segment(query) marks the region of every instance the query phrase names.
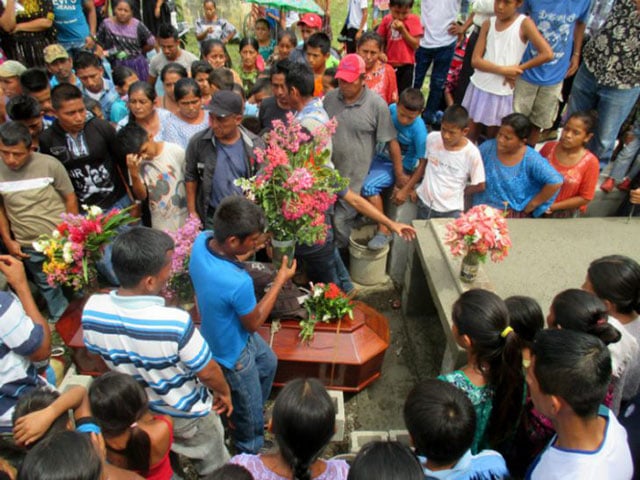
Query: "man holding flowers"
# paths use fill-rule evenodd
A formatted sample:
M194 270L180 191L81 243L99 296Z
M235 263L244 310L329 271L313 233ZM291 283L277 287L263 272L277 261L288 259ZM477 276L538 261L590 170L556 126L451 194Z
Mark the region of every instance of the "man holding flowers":
M43 234L49 234L54 231L62 213L78 213L78 205L72 184L63 165L53 157L31 151L32 140L27 127L18 122L10 122L0 126L0 194L2 201L0 208L0 236L8 251L13 256L24 261L25 267L31 274L39 290L47 302L50 318L53 322L57 321L66 309L68 302L59 286L53 287L47 282L47 276L43 271L44 255L33 248L32 244Z

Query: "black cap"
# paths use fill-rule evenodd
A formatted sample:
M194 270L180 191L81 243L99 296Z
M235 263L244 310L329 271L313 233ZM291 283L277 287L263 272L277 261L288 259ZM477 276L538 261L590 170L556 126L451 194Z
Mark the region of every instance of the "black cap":
M230 115L241 115L243 112L243 102L241 97L235 92L227 90L220 90L215 93L208 105L203 108L209 111L213 115L217 117L226 117Z

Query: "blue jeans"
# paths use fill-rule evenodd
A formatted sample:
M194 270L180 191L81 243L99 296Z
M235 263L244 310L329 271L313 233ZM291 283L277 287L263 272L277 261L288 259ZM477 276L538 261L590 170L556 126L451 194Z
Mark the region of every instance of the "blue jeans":
M416 51L415 56L416 62L414 82L414 88L421 89L427 72L433 61L433 67L430 80L429 93L423 117L425 123L430 124L436 123L436 114L439 109L442 99L447 76L455 51L456 41L447 46L434 48L429 48L419 47Z
M32 276L33 280L39 291L46 300L50 319L57 322L68 306L68 302L59 286L55 287L50 286L47 281L47 276L42 270L45 259L44 255L30 248L22 248L22 252L31 256L23 261L26 269Z
M335 267L337 278L335 283L347 294L351 292L355 288L353 284L349 273L336 246L334 248Z
M575 77L568 103L567 117L576 112L595 109L598 113L598 119L593 137L587 147L599 158L601 168L607 165L611 158L616 138L623 123L629 114L640 94L640 87L628 89L620 89L599 85L593 73L582 63Z
M96 263L97 270L111 285L118 286L120 283L113 269L112 261L111 259L113 246L112 243L107 244L104 250L102 258ZM126 208L132 204L131 200L126 194L114 203L109 210L116 209L120 210ZM124 232L131 228L131 225L126 225L117 229L119 234Z
M457 218L461 216L461 210L456 210L444 212L440 212L432 209L428 206L418 197L417 208L417 219L422 220L427 220L433 218Z
M264 424L263 407L270 394L277 367L277 358L271 349L258 333L252 333L249 338L248 342L237 361L233 370L221 366L225 377L231 390L232 400L234 409L230 419L233 424L232 433L235 446L239 453L248 453L257 454L264 442Z
M611 172L609 176L618 182L623 180L626 177L633 179L640 173L640 121L634 125L632 131L634 138L627 144L625 144L618 154L613 164Z

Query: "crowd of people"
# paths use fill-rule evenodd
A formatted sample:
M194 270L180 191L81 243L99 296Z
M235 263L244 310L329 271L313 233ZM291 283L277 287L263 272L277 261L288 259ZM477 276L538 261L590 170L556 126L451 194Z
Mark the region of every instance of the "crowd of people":
M603 192L630 191L623 209L640 202L640 2L636 0L422 0L416 16L412 0L373 0L374 30L369 30L369 0L349 0L344 26L334 45L327 17L266 10L245 38L218 12L215 0L205 0L194 29L199 55L185 49L165 2L36 0L0 4L0 158L0 240L0 269L14 293L0 292L0 455L20 466L18 478L173 478L170 451L189 459L199 477L275 479L456 478L631 478L638 461L640 350L640 267L636 260L616 255L592 261L583 288L558 293L546 321L534 298L501 298L485 290L469 290L453 306L453 335L468 354L466 366L416 386L407 399L403 415L414 447L384 441L365 446L352 463L320 458L334 431L335 408L321 383L312 379L290 381L277 395L271 419L265 427L264 406L270 396L277 365L275 353L257 332L300 269L311 282L331 282L356 295L342 256L352 230L364 215L378 224L367 246L373 251L415 236L414 228L386 216L385 197L397 205L415 202L418 219L457 217L471 205L487 204L512 217L578 217L586 212L604 169ZM269 241L263 209L246 199L236 181L257 174L256 149L263 148L276 120L297 122L309 132L335 118L328 167L350 181L326 217L331 226L323 243L296 246L294 261L273 272L268 291L256 291L247 261ZM78 213L80 204L110 210L130 207L140 225L123 228L98 265L101 280L116 289L91 296L82 313L84 342L112 371L95 380L88 391L80 387L58 394L37 374L51 353L51 331L70 303L65 291L49 284L43 271L44 255L32 243L55 229L62 213ZM193 245L189 268L203 324L197 329L188 313L166 305L160 294L168 281L174 241L168 234L182 227L191 215L205 226ZM45 317L29 291L27 276L47 304ZM10 464L0 463L0 475L15 476ZM238 49L240 64L233 67L230 48ZM265 442L265 431L272 433L277 449ZM427 97L421 90L431 68Z

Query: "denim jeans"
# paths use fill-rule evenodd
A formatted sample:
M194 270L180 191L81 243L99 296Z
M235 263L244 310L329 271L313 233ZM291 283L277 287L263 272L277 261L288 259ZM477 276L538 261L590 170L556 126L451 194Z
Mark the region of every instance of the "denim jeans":
M113 269L111 257L113 248L112 243L106 245L103 253L103 257L95 264L99 272L111 285L118 286L120 283ZM120 210L126 208L132 204L131 200L126 194L114 203L109 210L116 209ZM117 229L119 234L124 232L131 228L131 225L126 225Z
M624 176L633 179L640 173L640 121L634 125L632 132L634 137L629 143L623 146L616 158L609 176L618 182L623 180Z
M582 63L575 77L570 97L568 102L567 117L576 112L595 109L598 113L598 119L593 137L587 147L599 158L602 169L610 161L617 136L622 125L632 109L640 94L640 87L628 89L619 89L600 85L595 77Z
M335 283L347 294L351 292L355 287L352 282L349 272L346 267L343 261L340 253L338 249L334 246L335 267L337 276L337 280Z
M439 212L432 209L428 206L419 198L417 204L417 219L422 220L427 220L433 218L459 218L462 212L460 210L456 210L444 212Z
M248 342L237 361L233 370L221 366L231 391L234 410L231 416L232 427L231 432L238 453L250 453L257 454L264 442L264 424L263 407L270 394L277 367L277 358L271 349L258 333L254 332L249 338Z
M45 259L44 255L30 248L23 247L21 251L31 256L23 261L26 269L32 276L33 280L39 291L46 300L50 319L55 322L60 318L68 306L68 302L59 286L55 287L50 286L47 281L47 276L42 270Z
M436 114L439 109L443 94L447 76L455 51L456 41L447 46L432 48L419 47L416 51L415 56L416 62L414 82L414 88L421 88L430 65L433 63L433 67L430 80L429 93L423 117L425 123L430 124L436 123Z

